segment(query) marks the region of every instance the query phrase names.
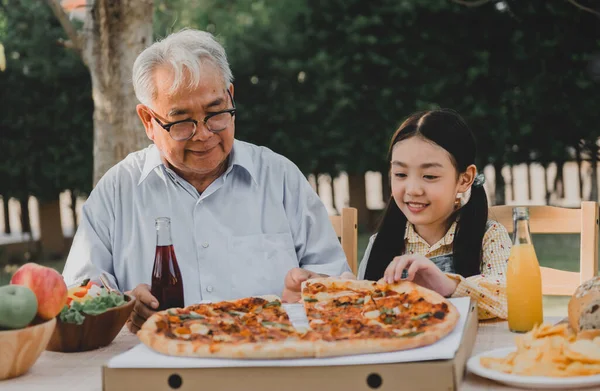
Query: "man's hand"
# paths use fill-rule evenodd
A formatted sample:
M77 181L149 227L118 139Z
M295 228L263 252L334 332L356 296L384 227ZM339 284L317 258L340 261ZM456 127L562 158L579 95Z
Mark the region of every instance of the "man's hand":
M312 278L327 277L326 275L322 275L311 271L300 268L293 268L286 274L284 285L285 285L284 290L282 294L282 301L286 303L298 303L301 299L301 286L302 282Z
M126 324L128 328L132 333L136 334L148 318L155 313L159 305L157 300L151 293L149 284L139 284L131 293L136 299L133 310Z

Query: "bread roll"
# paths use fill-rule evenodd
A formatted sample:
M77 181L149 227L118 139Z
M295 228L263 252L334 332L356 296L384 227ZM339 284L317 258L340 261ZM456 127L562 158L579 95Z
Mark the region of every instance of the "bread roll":
M571 327L575 332L579 333L587 330L591 331L600 330L600 276L597 276L579 286L569 301L568 309L569 323ZM591 335L597 334L594 331Z

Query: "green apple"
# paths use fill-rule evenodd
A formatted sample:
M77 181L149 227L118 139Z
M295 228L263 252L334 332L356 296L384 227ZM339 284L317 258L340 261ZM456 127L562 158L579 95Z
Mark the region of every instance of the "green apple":
M37 299L32 290L24 286L18 285L9 285L0 287L0 328L17 329L24 328L33 320L36 315L38 307Z

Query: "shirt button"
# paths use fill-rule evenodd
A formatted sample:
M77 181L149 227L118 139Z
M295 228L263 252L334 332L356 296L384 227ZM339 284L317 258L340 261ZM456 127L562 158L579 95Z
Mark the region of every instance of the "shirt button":
M210 293L213 291L213 287L209 285L209 286L206 287L206 291Z
M202 245L203 248L207 248L209 247L209 243L208 242L204 242Z

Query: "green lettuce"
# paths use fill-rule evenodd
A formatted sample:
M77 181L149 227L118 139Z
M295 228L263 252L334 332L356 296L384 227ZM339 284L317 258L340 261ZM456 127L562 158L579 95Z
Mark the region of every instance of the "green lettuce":
M75 301L72 302L70 306L64 306L59 316L61 321L64 323L71 323L81 325L85 319L84 313L90 315L98 315L110 309L121 305L125 303L124 297L118 293L102 290L99 296L87 300L82 303Z

